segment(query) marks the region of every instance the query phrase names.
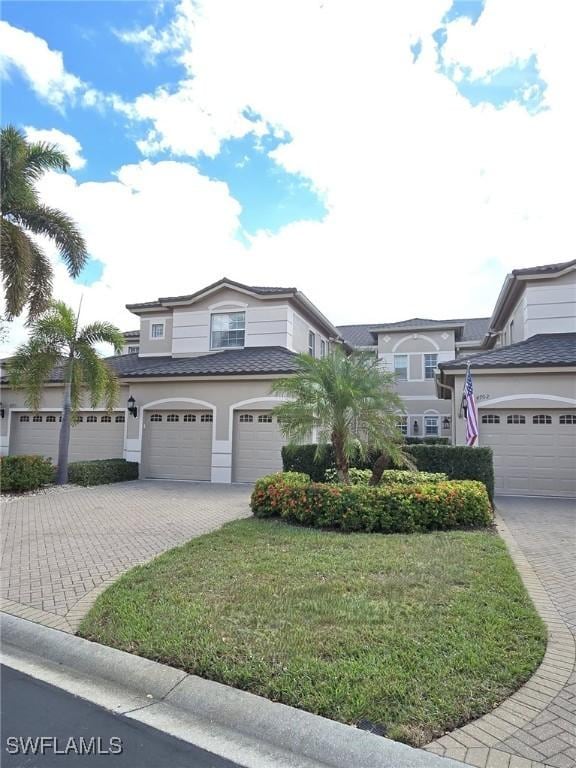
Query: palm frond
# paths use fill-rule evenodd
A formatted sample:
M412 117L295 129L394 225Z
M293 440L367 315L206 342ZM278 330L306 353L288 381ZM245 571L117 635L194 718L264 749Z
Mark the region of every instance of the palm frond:
M28 300L28 325L50 306L50 299L52 291L52 270L50 262L43 252L35 243L31 242L31 252L32 262L29 277Z
M27 151L22 171L25 177L29 182L33 182L37 180L46 172L50 170L57 170L65 172L68 170L70 164L66 154L59 149L56 145L44 142L36 142L32 143L27 143Z
M124 345L124 337L116 327L111 323L104 321L97 321L83 327L78 337L78 341L91 345L97 343L108 343L113 346L115 354L120 354Z
M19 225L35 234L45 236L54 241L59 251L61 257L65 263L71 276L76 277L85 265L88 256L84 239L78 227L68 215L56 209L38 204L29 209L17 209L11 211L11 216Z
M29 236L13 223L3 218L0 223L0 243L1 247L0 262L6 307L6 316L9 320L21 314L28 299L28 288L30 275L34 260L33 252L34 246Z
M15 389L24 389L27 406L35 410L39 409L45 383L61 360L60 351L58 347L47 345L45 339L32 337L27 343L19 347L7 366L9 384Z

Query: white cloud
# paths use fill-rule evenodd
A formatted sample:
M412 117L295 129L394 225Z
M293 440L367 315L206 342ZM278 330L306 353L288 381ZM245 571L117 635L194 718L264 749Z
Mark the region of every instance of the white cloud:
M74 75L65 70L62 52L51 50L46 41L30 32L15 27L4 21L0 21L0 76L8 77L12 69L16 69L23 75L39 98L58 108L62 108L67 101L74 98L83 87L82 81Z
M82 148L78 140L73 136L56 129L38 129L27 125L24 129L26 136L31 142L42 142L55 145L66 154L72 170L78 170L83 168L86 164L86 160L82 155Z

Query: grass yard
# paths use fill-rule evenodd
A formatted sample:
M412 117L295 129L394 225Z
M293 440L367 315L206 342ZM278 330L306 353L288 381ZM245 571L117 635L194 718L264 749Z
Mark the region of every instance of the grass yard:
M463 531L405 535L343 534L289 526L279 521L249 519L229 524L130 571L100 597L80 627L80 635L352 725L365 718L384 727L389 737L418 746L492 709L531 675L543 657L547 636L500 538L492 532Z

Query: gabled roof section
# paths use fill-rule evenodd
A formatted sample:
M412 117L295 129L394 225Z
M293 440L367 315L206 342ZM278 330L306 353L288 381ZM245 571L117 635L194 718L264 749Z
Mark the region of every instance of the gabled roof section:
M439 364L440 370L448 372L452 370L465 369L470 361L472 372L476 369L509 368L564 367L576 366L576 333L553 333L535 335L526 340L506 346L496 348L488 352L484 352Z
M122 336L126 339L132 339L139 338L140 334L140 329L135 329L137 330L132 330L123 332Z
M556 275L576 267L576 258L568 261L544 265L539 266L513 270L511 274L517 277L537 275L540 276Z
M416 318L393 323L352 325L338 326L339 331L347 342L356 347L376 346L378 333L406 330L412 331L436 329L453 329L457 331L457 341L475 341L482 342L488 330L490 318L474 318L439 320Z

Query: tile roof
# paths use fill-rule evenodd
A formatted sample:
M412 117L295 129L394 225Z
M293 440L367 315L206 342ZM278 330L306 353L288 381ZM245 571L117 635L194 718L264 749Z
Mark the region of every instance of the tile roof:
M382 324L366 324L337 326L339 331L347 342L354 346L374 346L376 342L373 331L392 331L418 328L456 326L463 326L461 341L467 341L482 340L488 331L490 318L475 318L440 320L413 318L404 321Z
M166 356L150 357L139 357L137 353L109 357L105 360L113 369L120 379L146 377L205 376L271 374L288 374L296 371L295 354L284 347L254 347L250 348L226 350L188 358L174 358ZM62 381L62 368L55 368L48 381L55 382Z
M576 266L576 259L567 261L520 269L516 269L512 271L512 275L519 276L537 274L548 274L563 271L563 270L572 266Z
M557 367L576 366L576 333L537 334L526 340L463 358L440 363L438 367L442 370L465 369L469 360L472 368Z
M125 338L134 338L139 337L140 333L140 329L135 329L137 330L132 330L123 332L124 339Z
M211 289L223 284L228 284L263 296L290 293L294 293L298 290L294 287L281 287L259 286L250 286L227 278L223 278L205 287L200 290L188 295L169 297L160 297L159 302L187 301L203 294ZM134 305L137 306L145 306L143 305Z

